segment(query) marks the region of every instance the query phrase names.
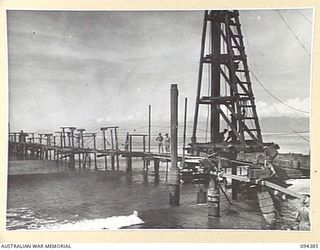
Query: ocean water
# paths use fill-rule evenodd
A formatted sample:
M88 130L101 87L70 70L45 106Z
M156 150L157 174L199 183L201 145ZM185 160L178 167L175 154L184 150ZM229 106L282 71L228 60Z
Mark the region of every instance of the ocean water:
M10 161L8 165L7 214L6 230L71 230L104 230L108 228L115 229L114 223L120 223L119 227L124 227L128 229L223 229L259 230L270 229L259 210L255 193L247 194L239 194L239 199L230 204L225 196L221 193L221 217L208 219L208 206L196 204L198 190L202 187L201 184L185 183L181 184L180 206L170 206L168 188L166 181L166 172L167 166L165 162L160 163L160 181L155 180L152 161L148 171L143 171L141 159L133 159L133 171L129 173L125 172L125 159L120 158L120 171L104 170L104 163L99 158L98 165L98 170L78 168L71 170L63 163L58 164L54 161ZM283 216L278 218L275 229L282 230L290 230L296 228L295 213L301 205L300 200L290 199L282 202L282 210ZM281 146L283 152L309 153L308 143L303 142L299 143L297 138L292 142L292 136L283 138ZM309 180L291 180L292 186L297 192L309 193ZM121 222L121 218L128 218L134 211L138 211L138 216L144 223L131 226ZM225 189L226 195L231 198L230 189Z

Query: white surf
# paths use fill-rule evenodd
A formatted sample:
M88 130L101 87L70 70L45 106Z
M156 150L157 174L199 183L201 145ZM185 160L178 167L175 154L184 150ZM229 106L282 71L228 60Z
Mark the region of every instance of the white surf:
M132 215L126 216L114 216L100 219L84 220L79 221L74 223L58 224L50 226L45 226L39 229L47 230L60 231L80 231L97 230L108 229L113 230L131 226L135 225L144 224L145 222L138 217L138 212L134 211Z

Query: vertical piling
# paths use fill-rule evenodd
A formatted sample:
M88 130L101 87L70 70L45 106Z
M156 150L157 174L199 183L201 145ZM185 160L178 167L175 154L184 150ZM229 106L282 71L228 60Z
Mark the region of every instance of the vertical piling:
M102 133L103 137L103 140L104 150L106 150L106 142L105 131L106 129L105 128L101 128ZM107 156L104 156L105 162L105 170L107 170Z
M170 100L171 106L171 165L168 178L169 190L169 204L172 205L179 205L180 197L180 173L177 162L177 144L178 140L177 136L178 128L178 91L177 84L171 84L170 96L171 96Z
M113 154L111 154L111 166L112 170L115 170L115 155ZM114 146L113 135L113 131L114 130L110 129L111 143L112 152L114 150Z
M111 156L111 166L112 170L115 170L115 156L113 153Z
M74 169L75 167L75 155L73 151L70 155L69 160L69 164L70 168Z
M68 143L68 147L71 147L71 132L67 132Z
M95 170L97 170L97 154L95 151L94 156L94 160ZM92 135L93 137L94 150L96 150L96 134L95 133Z
M39 144L42 144L42 138L43 134L39 134Z
M158 159L154 159L154 167L155 181L156 183L159 182L159 172L160 160Z
M149 105L148 114L148 151L150 154L151 150L151 105Z
M62 147L66 147L66 143L65 128L64 127L60 127L62 128L62 134L61 132L62 138Z
M71 147L74 148L74 131L77 129L75 127L71 127L69 128L70 130L71 143Z
M118 138L117 130L117 127L114 128L115 136L115 145L116 151L120 150L119 149ZM116 156L116 160L117 170L119 170L119 156L118 152L117 152Z
M237 200L238 196L238 189L239 181L234 179L232 179L232 198L233 200ZM232 173L233 175L237 175L237 167L236 163L231 163L232 165Z
M127 160L126 164L127 162L126 170L127 172L131 172L132 170L132 158L130 154L129 157L128 155L126 160ZM131 154L132 150L132 136L128 134L127 133L127 137L129 140L128 142L129 146L128 144L129 148L129 151Z
M218 176L215 174L213 175L211 175L210 178L209 186L207 194L208 206L208 217L220 217L220 196L218 180Z
M58 133L60 134L60 148L63 148L63 141L62 136L62 132Z
M184 121L183 136L183 149L182 147L183 153L183 164L185 160L185 155L186 139L186 134L187 118L187 103L188 99L186 98L185 97L184 110Z

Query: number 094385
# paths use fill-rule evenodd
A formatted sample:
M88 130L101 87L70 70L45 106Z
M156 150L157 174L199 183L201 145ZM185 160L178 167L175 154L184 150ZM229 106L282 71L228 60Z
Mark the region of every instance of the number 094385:
M305 249L318 249L318 244L300 244L300 248Z

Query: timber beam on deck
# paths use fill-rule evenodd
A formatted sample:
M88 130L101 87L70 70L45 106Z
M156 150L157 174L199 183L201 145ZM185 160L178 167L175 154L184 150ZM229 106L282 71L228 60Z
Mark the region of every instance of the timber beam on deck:
M292 190L286 188L279 185L266 180L256 179L250 179L249 177L236 175L224 173L220 176L223 177L229 178L243 182L257 184L268 187L286 194L299 199L303 199L304 197L305 196L301 194Z

